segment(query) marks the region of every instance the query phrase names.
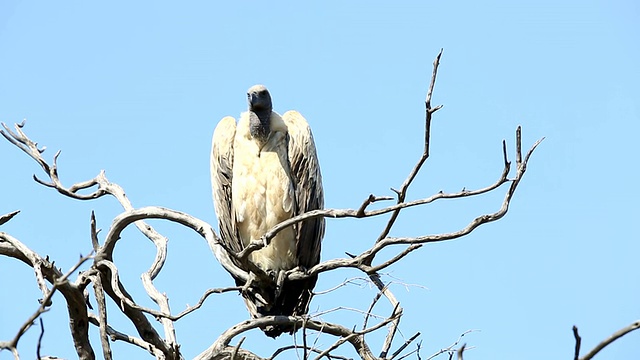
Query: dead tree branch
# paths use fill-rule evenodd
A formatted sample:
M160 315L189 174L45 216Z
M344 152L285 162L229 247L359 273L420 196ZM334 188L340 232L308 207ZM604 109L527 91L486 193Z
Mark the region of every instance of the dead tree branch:
M12 340L0 342L0 350L5 349L10 350L17 359L18 353L17 348L19 340L42 314L47 311L51 303L51 299L57 290L61 292L69 304L74 306L68 306L71 330L75 346L81 358L93 358L93 352L88 338L87 311L82 294L82 290L72 284L67 280L69 276L75 272L80 266L93 257L91 254L86 256L81 257L78 261L67 273L63 274L49 262L27 248L18 240L0 231L0 241L7 242L28 259L33 267L40 266L42 269L41 276L45 277L53 285L47 292L46 296L40 301L40 305L37 309L21 326Z
M296 345L289 345L291 346L286 346L278 349L266 360L272 360L279 355L289 350L296 350L302 348L302 346ZM349 358L342 356L329 354L328 353L327 358L331 359L344 360L348 360ZM323 350L317 348L311 347L307 347L306 350L314 353L319 354L323 352ZM303 359L307 359L309 357L303 357Z
M608 337L603 340L590 351L585 355L583 357L579 357L579 353L581 344L581 339L578 333L578 328L575 326L573 326L573 333L576 340L575 350L575 354L574 358L581 360L590 360L600 351L609 345L623 336L631 332L640 328L640 319L618 330Z
M13 212L0 216L0 225L2 225L10 220L21 211L13 211Z
M579 360L579 356L581 344L581 338L579 335L577 326L574 325L572 328L573 333L575 340L574 356L574 360Z
M429 156L430 144L430 132L432 115L438 110L442 108L442 104L432 109L431 105L432 96L435 85L437 74L437 72L443 50L441 49L433 63L433 70L429 87L425 101L425 108L426 106L425 117L424 149L422 155L401 186L399 190L392 189L397 195L397 204L404 203L408 189ZM401 209L399 208L394 210L386 226L377 239L378 242L385 238L395 223Z
M98 309L99 323L100 336L104 359L108 360L112 358L112 353L109 341L107 326L108 325L107 316L106 304L103 286L101 276L97 275L93 277L92 281L94 285L94 291L96 299Z

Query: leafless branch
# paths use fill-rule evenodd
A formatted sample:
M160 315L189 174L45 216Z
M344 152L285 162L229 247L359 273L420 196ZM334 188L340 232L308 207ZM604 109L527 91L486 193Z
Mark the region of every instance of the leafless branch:
M368 198L363 201L363 202L359 209L357 210L356 215L360 217L364 216L364 213L367 207L371 204L378 201L385 200L393 200L393 197L387 196L379 197L375 196L371 193Z
M4 123L1 124L4 129L0 133L9 141L35 160L43 169L51 182L38 181L46 186L54 188L63 195L80 200L94 199L109 194L116 198L125 210L133 209L131 202L126 196L124 191L119 185L109 182L103 170L94 178L83 182L77 183L67 188L59 180L57 168L57 159L60 153L55 154L53 165L49 165L42 155L46 148L38 149L37 143L28 138L22 130L24 123L15 125L15 132L10 130ZM166 258L166 240L150 226L143 222L135 223L139 230L157 246L158 250L155 261L148 272L150 279L155 278L161 269ZM212 234L206 238L214 254L227 271L240 278L248 279L248 275L233 265L226 250L222 248L216 234L209 230ZM82 195L77 192L97 185L98 189L90 194ZM211 227L206 223L201 221L200 226Z
M236 336L249 330L266 326L267 325L290 325L300 329L305 321L305 326L309 329L340 337L340 343L325 350L327 353L345 342L349 342L363 359L376 359L373 355L364 341L362 336L384 326L395 319L392 317L388 318L369 328L359 331L354 331L337 324L330 323L306 318L301 316L266 316L261 318L248 320L242 322L230 328L226 331L205 351L195 358L200 360L211 359L218 353L229 346L230 341ZM326 354L324 352L316 358L320 358Z
M103 286L101 276L98 274L93 277L94 291L97 304L99 320L99 324L100 336L104 359L109 360L112 358L112 353L109 341L107 327L108 326L106 304Z
M110 325L106 324L106 331L111 341L123 341L128 343L139 347L153 354L156 358L160 358L164 359L164 355L155 347L151 344L139 338L128 335L114 329ZM96 326L100 327L101 326L99 317L94 314L90 313L89 316L89 323Z
M306 317L304 322L303 320L302 328L303 352L303 359L308 359L308 352L307 339L306 328L307 330L306 323Z
M392 355L389 359L391 360L393 359L403 351L409 345L416 339L420 336L420 332L417 332L417 333L403 343Z
M397 203L399 204L404 203L408 188L420 170L422 166L429 156L430 144L430 131L432 114L439 110L442 106L431 107L431 100L437 75L437 72L443 50L441 49L433 63L433 70L430 83L425 102L425 106L426 110L425 115L425 124L424 147L423 153L420 158L403 183L398 191L393 189L397 196ZM376 241L380 241L386 237L393 226L400 212L400 207L399 209L394 210L386 226Z
M369 280L368 278L360 277L354 277L352 278L346 279L346 280L339 284L328 289L319 291L314 291L313 294L315 296L319 295L323 295L334 291L342 287L349 285L364 286L360 283L357 282L359 281L364 282L368 282Z
M290 346L285 346L278 349L268 358L268 360L272 360L277 356L289 350L296 350L302 348L302 346L296 345L288 345ZM349 358L342 356L330 354L326 355L330 359L344 360L348 360ZM317 348L311 347L307 347L306 350L315 353L319 354L322 353L322 350Z
M402 360L407 358L415 353L418 360L421 360L420 353L421 346L421 342L418 342L415 349L403 355L396 360Z
M17 210L7 214L0 216L0 225L2 225L10 220L21 211Z
M178 314L174 316L166 317L171 320L176 321L188 314L200 308L208 297L213 294L219 294L228 292L233 291L240 291L243 287L234 287L207 289L196 305L190 306Z
M389 328L389 330L381 349L380 355L381 359L386 357L392 344L393 339L396 333L403 311L402 307L400 307L400 304L395 297L395 296L389 289L387 285L383 283L378 273L370 273L369 276L370 278L393 307L393 312L390 317L391 321L391 325Z
M58 176L57 165L57 159L60 154L60 150L56 153L53 159L53 165L50 166L41 155L46 149L46 147L38 148L38 144L29 139L22 130L24 126L25 122L14 125L15 132L3 123L1 124L4 130L0 130L0 132L6 139L35 160L42 168L52 182L46 182L39 179L34 175L34 179L39 183L48 187L54 188L64 195L81 200L93 199L98 198L106 194L104 190L100 188L92 193L84 195L77 192L86 189L98 184L97 178L89 181L77 184L70 188L66 188L62 185Z
M581 360L589 360L593 358L597 353L618 339L627 334L631 332L640 328L640 320L637 320L630 324L631 325L626 326L615 332L607 338L602 341L584 356L579 358ZM573 330L574 336L576 340L575 353L575 359L578 359L580 347L581 339L578 334L578 330L576 326L573 326Z
M313 319L318 319L327 314L340 311L347 311L361 314L369 317L379 319L383 319L387 317L385 316L377 315L364 310L359 309L350 307L339 306L330 309L312 313L307 316ZM367 327L364 325L363 329Z
M242 344L246 338L247 337L242 337L239 341L237 345L235 346L231 356L231 360L237 360L236 357L237 356Z
M37 320L39 320L40 328L40 334L38 338L36 349L36 353L37 359L41 359L42 358L41 353L41 348L42 340L44 336L44 332L45 332L43 321L41 317Z
M57 290L60 290L68 301L72 298L77 301L78 290L66 280L72 274L84 263L93 257L92 254L81 257L75 265L66 273L62 274L49 262L41 258L16 239L4 233L0 233L0 240L6 241L21 251L31 261L31 265L42 264L45 268L47 279L52 283L52 287L47 294L42 300L40 305L37 309L22 325L12 340L0 342L0 350L7 349L13 352L16 357L18 353L17 348L19 340L42 314L48 310L48 304L51 304L51 298ZM77 350L82 353L93 354L88 338L88 334L79 327L79 329L72 329L72 333ZM82 319L82 316L75 317L70 313L70 319ZM79 310L69 308L70 312Z
M362 329L366 328L370 316L374 315L373 314L372 312L374 307L382 296L383 292L382 290L375 295L367 311L366 310L366 315L364 319ZM384 290L386 290L387 286L386 287L385 285Z
M427 358L426 360L430 360L444 353L448 353L452 355L457 352L454 349L460 342L464 336L472 332L477 331L475 330L467 330L460 335L456 341L447 347L442 349L441 349Z
M458 356L458 360L463 360L463 354L465 350L466 346L466 344L463 344L460 348L457 353Z
M574 325L572 329L575 340L574 359L574 360L578 360L579 358L580 349L581 345L581 338L579 335L577 326Z

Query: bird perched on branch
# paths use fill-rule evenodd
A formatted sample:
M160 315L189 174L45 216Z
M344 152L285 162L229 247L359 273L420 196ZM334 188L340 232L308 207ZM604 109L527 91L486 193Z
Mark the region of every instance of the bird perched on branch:
M249 110L241 114L238 124L232 116L221 119L214 132L211 159L211 175L214 203L223 244L227 250L239 253L253 241L260 240L266 232L281 222L308 211L320 209L324 206L322 180L312 133L306 120L296 111L288 111L281 116L273 110L270 92L263 85L255 85L249 89L247 94ZM282 230L263 247L250 253L245 263L235 260L235 265L252 274L248 284L236 277L236 284L244 287L242 293L247 307L252 317L257 318L270 315L302 315L306 313L318 275L299 280L284 280L284 272L295 268L308 269L319 263L321 242L324 232L324 218L320 217L300 222ZM276 337L285 332L294 332L293 327L284 325L273 325L262 329L268 336Z

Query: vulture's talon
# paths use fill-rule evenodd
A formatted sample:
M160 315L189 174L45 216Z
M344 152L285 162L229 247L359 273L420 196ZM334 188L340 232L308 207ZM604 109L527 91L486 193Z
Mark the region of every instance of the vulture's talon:
M275 299L278 300L281 294L286 276L286 272L284 271L279 271L277 276L276 283Z

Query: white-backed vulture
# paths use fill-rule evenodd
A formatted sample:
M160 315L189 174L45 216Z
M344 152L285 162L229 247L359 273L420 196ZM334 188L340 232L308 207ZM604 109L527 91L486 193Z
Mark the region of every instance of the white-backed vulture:
M312 133L306 120L296 111L288 111L281 116L273 110L270 93L263 85L257 85L250 88L247 93L249 110L241 114L238 124L232 116L221 119L214 132L211 159L211 175L214 203L223 245L230 251L239 252L253 240L259 240L271 228L283 221L308 211L319 209L324 207L322 180ZM317 276L298 281L288 281L278 284L284 271L299 267L308 269L319 263L321 243L324 232L324 219L320 217L302 222L281 231L265 247L250 254L249 261L264 273L247 285L241 279L236 279L237 284L246 288L242 293L247 307L253 318L271 315L304 315L307 311ZM293 332L293 328L286 326L271 326L263 329L268 336L275 337L284 332ZM250 273L250 266L237 262L236 265Z

